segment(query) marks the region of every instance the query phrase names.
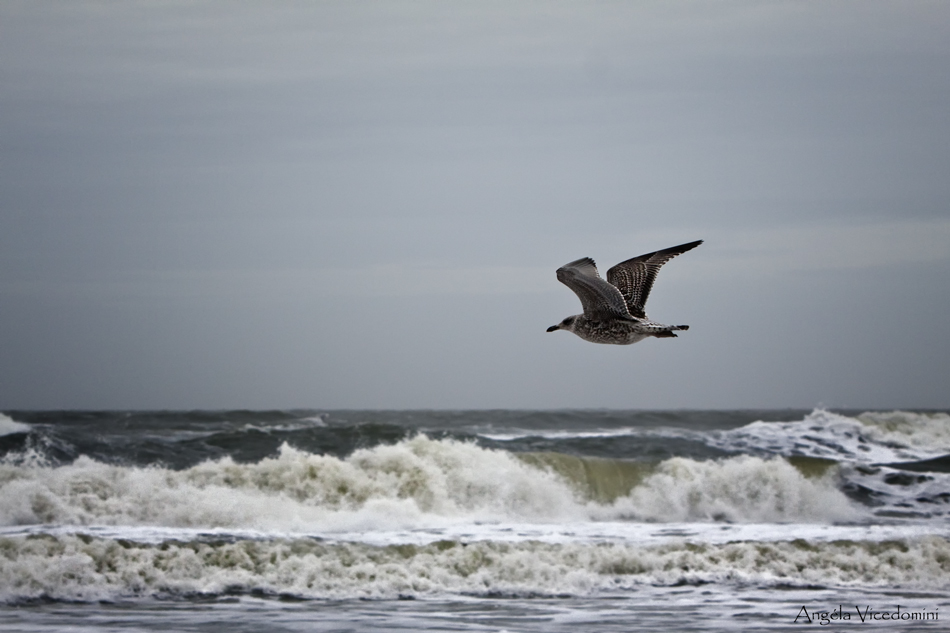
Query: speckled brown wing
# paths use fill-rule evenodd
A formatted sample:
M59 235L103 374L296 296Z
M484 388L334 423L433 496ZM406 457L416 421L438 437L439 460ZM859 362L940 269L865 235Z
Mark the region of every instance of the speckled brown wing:
M574 292L582 303L584 315L588 320L601 321L619 318L627 319L631 318L620 290L600 277L594 261L589 258L583 258L557 268L557 278Z
M607 273L607 281L618 289L625 302L627 309L632 316L639 318L646 318L644 307L656 277L661 266L674 257L696 247L701 244L703 239L639 256L620 263L609 269Z

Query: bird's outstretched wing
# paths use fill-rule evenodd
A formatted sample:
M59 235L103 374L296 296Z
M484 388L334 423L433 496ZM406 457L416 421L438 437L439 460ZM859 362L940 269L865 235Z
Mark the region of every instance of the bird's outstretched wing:
M600 321L621 318L631 318L620 290L600 277L594 261L589 258L583 258L560 267L557 271L557 278L574 292L580 300L583 308L584 316L591 320Z
M638 318L646 318L644 307L656 277L661 266L674 257L700 245L704 241L698 240L693 242L638 256L620 263L609 269L607 273L607 281L618 289L622 296L631 315Z

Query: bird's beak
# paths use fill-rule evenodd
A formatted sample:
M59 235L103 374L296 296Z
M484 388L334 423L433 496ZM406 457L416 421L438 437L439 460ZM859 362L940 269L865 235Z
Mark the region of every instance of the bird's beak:
M547 328L546 332L552 332L561 328L560 327L559 325L554 325Z

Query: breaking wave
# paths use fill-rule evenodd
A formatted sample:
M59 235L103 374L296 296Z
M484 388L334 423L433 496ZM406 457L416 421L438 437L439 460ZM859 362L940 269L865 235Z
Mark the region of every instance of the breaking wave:
M801 420L774 422L757 421L733 430L710 433L709 444L728 450L773 455L798 455L864 463L883 463L926 459L950 452L950 415L945 413L881 412L869 412L852 417L817 409Z
M6 415L0 413L0 436L10 435L18 433L26 433L30 431L30 426L26 424L16 421Z
M52 468L36 455L7 455L0 463L0 522L6 525L150 525L180 527L227 527L307 533L398 526L407 528L448 521L561 521L582 520L697 521L839 521L857 518L860 512L837 487L833 467L819 476L808 476L785 459L743 456L708 461L674 458L653 466L616 460L537 454L518 455L449 439L435 440L421 435L393 444L358 450L345 458L308 453L283 444L277 456L252 463L237 463L230 458L208 461L183 470L106 464L82 456L70 464Z

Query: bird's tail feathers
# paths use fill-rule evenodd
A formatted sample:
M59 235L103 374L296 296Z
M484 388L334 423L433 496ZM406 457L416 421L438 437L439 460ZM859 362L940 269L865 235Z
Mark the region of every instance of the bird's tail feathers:
M673 338L678 336L673 331L689 330L689 325L674 325L672 326L667 326L667 329L665 329L652 333L653 336L659 338Z

